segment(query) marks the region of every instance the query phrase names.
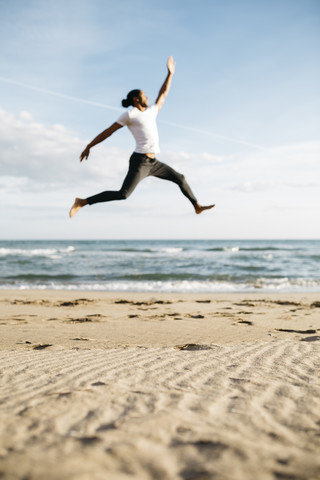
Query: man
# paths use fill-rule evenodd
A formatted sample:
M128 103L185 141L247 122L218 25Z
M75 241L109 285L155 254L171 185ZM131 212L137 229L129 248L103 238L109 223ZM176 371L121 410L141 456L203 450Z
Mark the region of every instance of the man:
M118 120L96 137L85 149L80 156L80 162L88 158L91 148L99 143L103 141L125 125L129 128L136 141L136 147L134 152L130 158L129 169L120 191L105 191L91 197L84 199L77 197L69 213L71 218L82 208L86 205L90 205L101 202L126 199L133 191L140 181L148 176L153 176L174 182L179 186L182 192L189 200L192 204L197 214L199 214L203 211L214 207L214 205L204 206L199 204L183 175L177 172L172 168L156 159L156 154L159 153L159 140L156 119L158 113L162 107L166 97L170 89L172 79L175 69L175 62L171 56L167 61L168 74L159 92L158 96L154 105L148 107L148 98L142 90L133 90L129 92L126 99L122 100L122 107L133 107L120 116Z

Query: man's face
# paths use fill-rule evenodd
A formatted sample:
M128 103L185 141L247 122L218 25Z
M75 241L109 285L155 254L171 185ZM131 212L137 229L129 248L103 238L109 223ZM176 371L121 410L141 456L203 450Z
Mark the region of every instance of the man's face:
M149 107L148 106L148 98L143 91L140 91L139 100L140 105L145 108Z

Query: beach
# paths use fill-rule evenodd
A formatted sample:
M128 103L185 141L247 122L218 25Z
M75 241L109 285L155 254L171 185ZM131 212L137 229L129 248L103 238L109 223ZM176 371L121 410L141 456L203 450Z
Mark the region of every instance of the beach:
M233 294L211 293L101 292L49 290L0 290L1 419L0 478L28 480L144 479L301 480L320 479L320 313L320 294L315 292L285 293L250 292Z

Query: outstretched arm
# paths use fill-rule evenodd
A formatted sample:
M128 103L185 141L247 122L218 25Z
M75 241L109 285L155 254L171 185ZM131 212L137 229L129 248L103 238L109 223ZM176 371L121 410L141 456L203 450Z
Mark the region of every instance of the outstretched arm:
M90 151L91 148L99 143L100 143L110 136L116 131L123 127L119 123L115 122L108 128L101 133L96 137L94 138L92 142L88 144L84 151L81 153L80 158L80 162L84 161L82 160L88 158Z
M174 75L175 67L175 63L172 56L170 56L167 63L168 73L166 78L160 90L157 98L155 103L157 104L159 110L161 109L164 103L166 97L170 89L173 73Z

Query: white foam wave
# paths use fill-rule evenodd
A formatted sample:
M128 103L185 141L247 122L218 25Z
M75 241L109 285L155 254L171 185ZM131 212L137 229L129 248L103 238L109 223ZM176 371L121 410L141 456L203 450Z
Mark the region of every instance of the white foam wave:
M75 251L75 247L71 246L68 246L68 247L64 249L60 249L60 252L63 253L70 253L74 251Z
M265 260L271 260L273 259L273 255L271 254L265 254L261 256L263 257L262 258Z
M267 292L284 292L305 291L316 292L320 290L320 281L305 279L298 279L290 280L287 278L273 280L261 278L254 283L236 283L225 281L197 281L193 280L173 281L117 281L90 283L66 283L56 282L40 283L22 282L2 285L1 289L10 289L15 288L23 290L27 289L52 290L69 290L92 291L129 292L153 292L176 293L235 293L260 291Z
M170 248L163 248L158 250L159 252L164 253L178 253L183 251L183 248L181 248L177 247L177 248L172 247Z
M239 247L237 246L233 247L225 247L224 246L223 251L230 252L237 252L239 251Z
M76 247L70 246L66 248L59 249L51 248L25 249L13 248L0 248L0 257L13 256L20 257L18 256L27 257L37 257L41 256L53 258L55 256L60 255L66 253L70 253L74 251ZM54 258L60 258L59 256Z

